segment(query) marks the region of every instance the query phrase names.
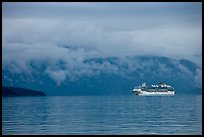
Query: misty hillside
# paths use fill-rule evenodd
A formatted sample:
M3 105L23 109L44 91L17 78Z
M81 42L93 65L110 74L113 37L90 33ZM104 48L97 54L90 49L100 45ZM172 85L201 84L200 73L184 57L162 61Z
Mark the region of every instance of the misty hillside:
M18 73L15 73L8 69L3 69L3 86L12 86L25 87L34 89L39 90L43 90L48 95L130 95L132 94L131 90L135 87L145 82L149 85L152 84L156 84L162 82L169 84L175 88L177 94L202 94L201 75L202 69L192 62L184 59L180 60L176 60L165 57L155 57L151 56L147 57L143 56L129 56L127 57L123 57L91 58L80 61L77 66L69 66L68 68L66 63L62 61L58 61L57 68L51 70L45 63L40 65L35 65L35 61L29 64L32 69L32 73L26 73L22 72Z

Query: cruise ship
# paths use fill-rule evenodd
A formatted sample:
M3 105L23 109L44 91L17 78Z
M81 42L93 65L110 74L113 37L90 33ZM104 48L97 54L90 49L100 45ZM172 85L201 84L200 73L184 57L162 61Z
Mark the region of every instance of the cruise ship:
M131 91L137 95L145 95L143 96L152 95L175 95L175 89L171 86L161 82L159 84L147 86L146 83L144 83L140 86L135 87L135 88Z

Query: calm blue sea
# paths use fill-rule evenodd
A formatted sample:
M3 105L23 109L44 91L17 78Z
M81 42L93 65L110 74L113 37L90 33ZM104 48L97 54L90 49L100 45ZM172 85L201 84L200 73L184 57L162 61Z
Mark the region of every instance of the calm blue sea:
M98 134L96 135L105 134L159 134L202 134L202 95L178 95L170 97L171 96L141 96L132 95L128 96L57 96L35 97L2 97L2 134L56 134Z

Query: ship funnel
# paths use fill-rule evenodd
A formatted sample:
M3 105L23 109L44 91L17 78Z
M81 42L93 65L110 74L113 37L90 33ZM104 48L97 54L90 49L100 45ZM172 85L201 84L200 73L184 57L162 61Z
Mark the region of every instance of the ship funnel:
M146 83L143 83L142 85L143 87L146 86Z

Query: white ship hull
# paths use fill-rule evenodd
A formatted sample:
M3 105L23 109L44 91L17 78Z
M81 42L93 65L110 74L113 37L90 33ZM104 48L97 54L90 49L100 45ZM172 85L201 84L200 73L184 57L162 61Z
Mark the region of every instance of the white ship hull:
M149 92L143 91L139 89L135 90L137 89L133 89L132 92L133 92L137 95L144 96L174 96L175 94L175 92L174 91L160 92Z

